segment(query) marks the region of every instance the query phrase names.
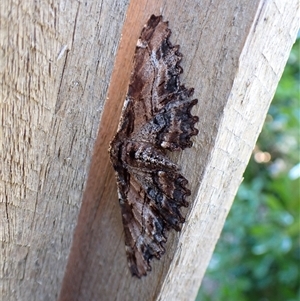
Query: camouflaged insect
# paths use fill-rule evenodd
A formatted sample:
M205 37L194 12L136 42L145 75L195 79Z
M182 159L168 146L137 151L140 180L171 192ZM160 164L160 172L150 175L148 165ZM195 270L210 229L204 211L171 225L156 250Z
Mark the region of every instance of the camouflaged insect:
M125 234L125 243L128 262L131 273L139 278L151 270L150 259L156 256L158 260L165 251L163 245L166 241L166 230L174 229L180 231L182 224L185 220L180 211L180 207L187 206L186 196L190 196L190 190L186 187L188 182L180 172L179 167L168 158L167 151L175 151L184 149L193 145L190 139L193 135L197 135L198 131L194 126L198 120L198 116L192 116L190 112L192 107L197 103L197 99L190 99L193 93L193 89L187 89L184 85L180 85L179 76L183 69L179 66L182 56L178 51L179 46L173 46L168 39L171 33L167 22L162 22L162 16L156 16L152 15L142 31L136 47L133 70L118 130L110 145L110 156L112 164L116 172L118 191Z

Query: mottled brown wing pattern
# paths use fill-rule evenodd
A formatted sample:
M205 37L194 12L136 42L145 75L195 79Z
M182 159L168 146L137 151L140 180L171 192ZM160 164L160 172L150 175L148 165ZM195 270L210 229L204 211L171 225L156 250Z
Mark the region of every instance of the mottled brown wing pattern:
M135 180L134 178L131 178L131 183L127 197L128 199L124 202L120 201L125 235L125 243L127 256L129 267L133 275L140 277L146 275L147 271L151 269L149 262L150 258L155 257L159 259L165 250L161 244L167 240L164 234L165 223L158 213L155 207L150 206L150 201L146 193Z
M133 101L135 115L133 135L140 132L140 128L154 117L160 110L164 108L167 103L176 101L179 97L186 98L192 95L193 89L187 89L183 86L180 86L179 76L183 69L179 65L182 58L182 54L178 52L179 46L172 46L168 39L171 33L168 27L168 22L162 22L162 16L152 16L144 28L137 43L133 70L128 91L127 98Z
M192 116L190 112L191 108L197 103L197 99L193 99L188 98L193 94L193 89L188 90L184 88L179 90L176 95L173 95L173 100L169 102L150 120L141 128L139 132L133 135L133 139L140 141L147 141L159 147L173 151L187 148L192 146L190 139L193 135L197 135L198 131L194 126L198 120L198 116Z
M194 126L199 118L191 115L191 109L197 103L197 99L190 99L193 93L193 89L186 89L184 85L180 85L179 74L183 71L179 65L182 56L178 51L179 46L172 46L168 39L171 33L168 27L168 23L162 21L162 17L152 15L142 32L137 44L134 67L118 130L110 146L111 161L116 172L119 199L124 227L126 251L129 266L133 275L140 277L147 274L151 270L150 263L151 258L155 257L159 259L165 251L163 245L166 241L166 231L171 229L180 230L184 219L180 211L181 206L189 206L185 196L190 196L190 191L186 186L188 182L181 174L177 165L172 162L166 155L166 149L171 151L183 149L192 146L190 138L199 132Z

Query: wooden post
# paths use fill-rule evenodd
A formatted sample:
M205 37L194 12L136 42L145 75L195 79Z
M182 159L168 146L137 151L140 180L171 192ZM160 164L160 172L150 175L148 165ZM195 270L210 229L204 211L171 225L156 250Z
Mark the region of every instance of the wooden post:
M224 1L173 1L153 0L66 2L55 4L46 2L2 0L0 21L1 35L0 43L1 97L1 173L0 184L1 290L0 300L142 300L193 300L196 294L247 164L296 35L299 24L299 4L297 0L281 1L246 0ZM184 57L181 65L184 70L181 80L188 87L194 87L199 103L193 113L199 116L199 134L194 140L194 147L175 157L188 179L192 195L189 199L191 205L186 212L187 220L181 233L170 232L166 246L167 252L160 261L152 260L152 272L143 279L132 278L127 267L123 238L123 231L113 170L109 162L108 145L116 130L129 79L136 42L142 28L151 14L162 14L172 30L171 42L179 45Z

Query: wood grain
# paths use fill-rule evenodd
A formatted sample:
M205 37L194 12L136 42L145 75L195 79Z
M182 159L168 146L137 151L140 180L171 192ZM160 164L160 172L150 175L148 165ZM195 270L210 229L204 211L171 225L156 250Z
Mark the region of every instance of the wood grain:
M62 1L55 3L44 1L5 1L1 2L1 39L1 123L1 204L1 228L0 233L1 241L0 270L1 300L55 300L59 293L69 253L81 203L103 106L105 101L119 39L122 27L127 5L127 1L88 1L87 4L73 1Z
M298 29L299 19L299 4L297 0L283 1L242 0L230 1L156 1L152 0L65 2L58 4L42 1L14 1L3 0L1 4L0 68L1 72L1 171L0 186L1 296L2 300L55 300L60 292L59 300L193 300L213 251L260 130ZM122 224L113 170L109 163L108 145L116 130L129 80L136 41L143 26L151 14L162 14L172 30L171 43L181 45L183 75L180 80L190 87L195 87L195 96L200 102L192 114L200 117L197 127L202 130L194 141L194 146L175 158L190 181L193 204L187 211L188 217L181 233L170 235L166 246L167 254L161 261L153 260L151 274L142 280L132 278L127 267Z

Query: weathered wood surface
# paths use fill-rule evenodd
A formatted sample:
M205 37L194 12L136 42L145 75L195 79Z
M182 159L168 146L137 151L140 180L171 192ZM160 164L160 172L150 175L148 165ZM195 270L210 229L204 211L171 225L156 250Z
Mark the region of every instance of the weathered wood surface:
M299 4L297 0L283 1L184 1L125 1L112 1L62 2L58 5L46 2L23 1L15 2L4 0L1 4L0 17L1 93L1 177L0 181L1 243L1 299L6 300L55 300L60 292L60 300L192 300L195 296L248 161L298 29L299 21ZM179 45L184 57L181 65L184 70L181 80L189 87L194 87L199 103L193 113L200 117L198 137L194 141L194 147L176 157L190 181L189 186L193 192L187 220L181 233L170 233L167 245L167 252L161 261L152 261L153 270L149 276L140 280L131 277L127 267L123 239L123 232L113 171L108 161L108 144L116 130L129 79L136 42L143 25L152 13L162 14L172 30L171 42Z
M44 1L13 1L1 0L0 18L1 39L1 124L1 208L1 266L0 270L1 300L55 300L59 293L82 200L83 191L86 183L92 153L104 104L127 7L127 1L59 1L55 3Z

